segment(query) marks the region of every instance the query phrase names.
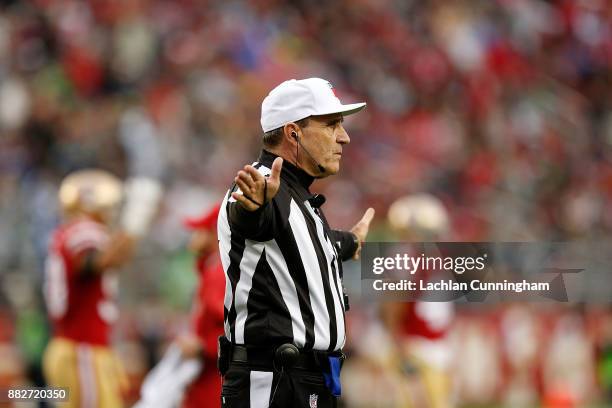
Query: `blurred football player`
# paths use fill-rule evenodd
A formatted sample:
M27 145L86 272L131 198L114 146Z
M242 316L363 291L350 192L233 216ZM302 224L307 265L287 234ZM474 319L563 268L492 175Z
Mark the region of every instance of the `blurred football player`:
M188 388L183 404L183 408L192 408L201 407L212 401L217 401L221 393L221 378L216 366L217 356L217 339L224 331L224 317L223 302L225 294L225 277L219 254L217 232L217 222L220 206L218 205L200 219L187 219L185 225L194 231L190 243L190 249L197 253L197 268L199 276L199 282L192 313L193 334L179 338L178 343L184 356L200 355L204 364L203 369L198 378Z
M451 406L451 388L449 372L451 352L447 337L454 313L453 304L446 302L426 302L419 301L403 303L388 302L381 305L384 323L392 338L396 339L398 351L402 361L400 369L403 373L405 382L409 388L407 393L409 402L407 406L416 407L443 408ZM388 222L400 241L407 242L433 241L443 239L449 231L450 225L448 214L440 200L430 194L414 194L399 198L389 207Z
M190 332L182 335L170 346L164 357L146 378L141 391L141 399L135 408L166 408L182 406L186 408L209 406L214 401L218 401L221 394L221 378L216 366L217 354L217 339L224 331L223 301L225 294L225 276L219 255L216 226L219 212L219 204L201 217L185 220L185 226L193 232L189 245L190 249L197 254L196 263L199 279L192 310L192 326Z
M45 351L43 359L43 369L48 385L56 387L68 387L70 400L61 406L69 407L119 407L123 406L121 395L127 385L122 369L109 344L109 337L112 324L118 317L118 309L115 300L118 288L117 269L126 263L132 256L137 238L143 234L155 211L161 192L159 184L151 180L131 180L125 187L119 179L104 170L91 169L78 171L69 175L62 181L59 192L59 200L65 216L65 222L56 229L52 237L45 266L44 294L53 328L53 336ZM113 232L111 228L125 193L126 199L122 215L122 228Z

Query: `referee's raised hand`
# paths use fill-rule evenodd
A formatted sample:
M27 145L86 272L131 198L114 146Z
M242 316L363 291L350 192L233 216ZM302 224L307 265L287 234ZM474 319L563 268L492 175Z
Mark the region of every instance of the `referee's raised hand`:
M358 246L352 259L359 260L361 251L362 244L365 240L368 233L370 224L374 216L375 212L374 208L368 208L361 219L357 223L350 231L354 234L357 239Z
M280 176L283 160L280 156L274 160L271 169L270 177L265 177L251 165L246 165L243 170L240 170L234 180L243 193L233 192L231 196L244 208L249 211L255 211L267 203L277 194L280 184Z

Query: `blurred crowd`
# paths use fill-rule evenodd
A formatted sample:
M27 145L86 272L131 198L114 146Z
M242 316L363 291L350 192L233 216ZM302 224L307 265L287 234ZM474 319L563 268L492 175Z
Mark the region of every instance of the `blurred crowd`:
M451 406L514 407L542 407L549 408L603 406L608 407L612 401L609 386L612 355L612 315L604 308L561 308L538 304L507 304L488 308L478 305L458 309L444 345L452 356L448 365L451 376ZM397 402L404 400L406 393L417 394L422 388L410 381L410 375L380 362L381 350L388 346L390 340L368 313L361 310L349 316L352 332L360 328L360 336L349 336L348 350L352 351L343 374L347 390L346 397L348 407L393 407L416 406ZM403 364L410 364L409 360L404 360Z
M100 166L120 176L144 175L161 179L167 189L163 207L134 267L123 276L123 322L117 327L124 355L132 361L136 377L146 371L165 342L184 324L193 282L191 259L184 249L187 236L179 220L198 213L219 200L239 167L256 159L261 143L260 102L270 89L287 78L324 77L332 82L344 102L368 101L366 110L344 122L352 141L345 150L340 175L314 185L329 198L325 206L328 219L337 227L349 228L369 205L383 215L398 196L423 191L440 198L451 216L451 241L610 240L612 233L612 62L612 3L605 0L344 0L329 2L261 0L244 1L170 0L1 0L0 5L0 351L0 385L15 366L32 381L37 381L36 365L47 335L40 297L41 271L49 235L59 218L55 197L59 180L72 170ZM586 323L592 314L584 311L563 327L585 341L590 379L584 401L602 399L611 386L610 347L593 339ZM375 222L372 240L393 240L382 215ZM492 317L459 309L459 316L485 327ZM490 353L501 353L514 330L505 328ZM481 370L503 374L508 368L499 362ZM465 402L479 393L463 384ZM493 391L476 402L485 403L501 398ZM485 334L473 341L493 341ZM543 387L534 387L534 402ZM460 325L466 337L471 325Z

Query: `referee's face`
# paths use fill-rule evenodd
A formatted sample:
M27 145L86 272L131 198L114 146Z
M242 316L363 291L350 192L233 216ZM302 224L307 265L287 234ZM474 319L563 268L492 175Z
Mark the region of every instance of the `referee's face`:
M329 115L315 116L310 117L307 126L303 127L302 130L304 136L302 142L316 161L325 168L325 172L320 171L312 160L305 160L302 162L310 174L318 178L325 177L336 174L339 170L344 145L350 143L350 139L342 124L343 120L342 114L338 113Z

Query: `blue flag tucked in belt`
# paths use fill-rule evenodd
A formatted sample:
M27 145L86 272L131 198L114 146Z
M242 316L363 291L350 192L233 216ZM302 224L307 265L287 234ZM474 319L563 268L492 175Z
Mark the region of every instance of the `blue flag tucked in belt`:
M325 371L323 372L326 384L326 385L333 395L337 397L341 396L341 386L340 377L341 365L341 361L340 357L328 357L329 361L329 372Z

